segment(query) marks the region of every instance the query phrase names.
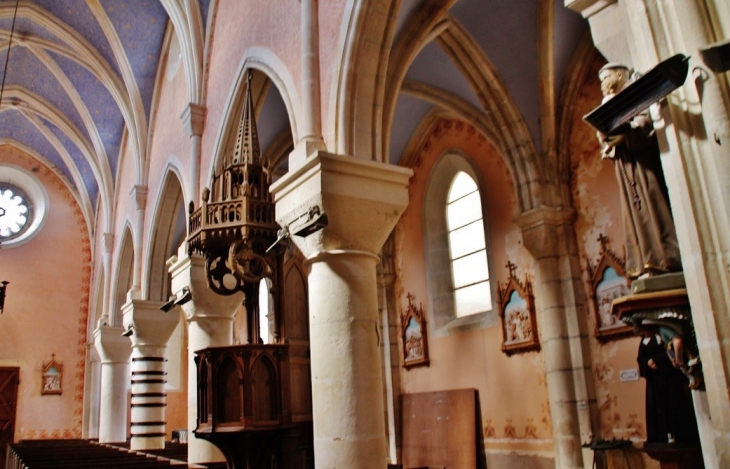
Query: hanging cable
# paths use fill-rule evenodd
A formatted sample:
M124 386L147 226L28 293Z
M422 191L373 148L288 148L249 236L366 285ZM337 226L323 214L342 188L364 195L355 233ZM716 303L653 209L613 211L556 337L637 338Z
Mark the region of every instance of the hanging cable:
M17 15L19 0L16 1L13 18L12 22L8 46L8 50L6 56L6 61L4 67L2 82L0 85L0 108L2 105L2 97L3 99L5 81L7 73L8 66L10 53L12 47L12 43Z

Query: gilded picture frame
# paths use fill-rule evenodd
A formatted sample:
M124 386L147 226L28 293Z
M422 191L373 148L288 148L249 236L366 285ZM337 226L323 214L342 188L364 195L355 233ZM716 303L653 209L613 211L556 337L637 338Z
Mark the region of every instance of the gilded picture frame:
M618 256L610 249L608 238L602 234L598 238L601 244L601 251L600 256L594 267L590 270L591 280L590 284L595 326L595 336L600 341L614 340L632 335L632 328L621 321L614 312L612 306L614 300L630 295L630 280L626 277L625 266L625 261Z
M430 362L428 352L427 327L425 316L422 306L416 307L413 301L415 299L414 295L408 293L407 297L408 301L408 307L402 312L401 319L401 330L403 365L407 369L418 366L428 366Z
M52 354L52 358L50 362L43 362L42 378L41 383L41 395L58 395L62 394L63 370L63 364L55 359L55 354Z
M512 262L508 262L507 267L510 272L509 279L506 285L498 284L499 311L503 340L501 350L509 356L516 353L522 353L534 351L538 351L540 347L537 325L534 297L531 284L527 278L521 282L515 274L516 267Z

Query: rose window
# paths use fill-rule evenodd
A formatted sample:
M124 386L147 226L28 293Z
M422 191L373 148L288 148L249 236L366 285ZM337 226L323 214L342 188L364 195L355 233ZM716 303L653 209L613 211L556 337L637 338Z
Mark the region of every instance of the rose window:
M0 185L0 240L12 239L22 233L28 224L30 217L30 208L24 193L18 189L14 187L6 185Z

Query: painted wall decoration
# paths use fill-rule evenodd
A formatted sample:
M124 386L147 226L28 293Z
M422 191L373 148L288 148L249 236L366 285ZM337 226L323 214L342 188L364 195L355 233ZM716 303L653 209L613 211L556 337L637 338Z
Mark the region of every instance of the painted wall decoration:
M406 309L402 314L401 331L403 347L403 361L405 368L417 366L428 366L429 362L428 353L427 332L425 316L421 305L417 308L413 303L415 296L410 293L407 294L408 304Z
M527 278L522 283L515 274L517 266L509 260L506 266L509 271L509 281L504 287L498 283L498 293L500 308L500 317L502 321L502 330L503 340L502 351L509 355L516 353L540 350L535 313L534 299L531 284Z
M629 282L625 275L624 260L620 258L610 249L608 237L602 234L597 238L601 245L601 253L595 267L591 267L591 291L593 299L596 329L595 330L596 337L600 340L610 340L631 335L631 328L620 320L612 311L612 304L615 299L630 295Z
M62 394L63 364L55 360L55 354L51 354L51 361L47 363L45 361L43 364L42 389L41 394Z

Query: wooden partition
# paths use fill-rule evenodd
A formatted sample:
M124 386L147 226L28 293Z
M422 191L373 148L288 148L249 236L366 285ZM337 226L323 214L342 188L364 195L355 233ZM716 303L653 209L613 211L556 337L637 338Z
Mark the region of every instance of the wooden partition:
M409 394L402 395L402 415L403 443L402 459L404 468L429 468L433 467L450 469L471 468L477 467L477 433L476 399L477 393L475 389L463 389L434 392Z

